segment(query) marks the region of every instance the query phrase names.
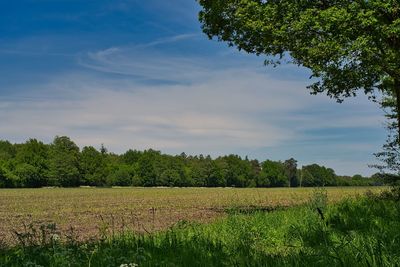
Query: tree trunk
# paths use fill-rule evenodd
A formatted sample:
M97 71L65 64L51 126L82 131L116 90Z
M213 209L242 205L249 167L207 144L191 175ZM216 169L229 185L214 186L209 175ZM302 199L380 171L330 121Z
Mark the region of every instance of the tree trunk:
M397 129L398 135L397 140L398 138L398 142L400 145L400 80L396 79L395 78L394 85L394 89L396 97L396 104L397 122Z

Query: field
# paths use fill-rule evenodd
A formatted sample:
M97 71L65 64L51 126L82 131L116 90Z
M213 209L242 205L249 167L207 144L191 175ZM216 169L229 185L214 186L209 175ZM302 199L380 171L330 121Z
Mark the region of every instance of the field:
M313 189L307 188L248 189L208 188L83 188L70 189L54 188L45 188L43 189L8 189L0 190L0 241L4 244L13 244L15 240L15 231L25 231L30 224L35 226L54 223L62 233L72 232L79 240L96 238L101 234L127 229L143 233L167 229L178 222L183 221L210 222L225 215L228 209L247 209L270 210L280 207L294 206L308 201ZM327 188L329 202L335 202L350 196L360 195L369 190L377 192L383 188L371 187L348 187L346 188Z

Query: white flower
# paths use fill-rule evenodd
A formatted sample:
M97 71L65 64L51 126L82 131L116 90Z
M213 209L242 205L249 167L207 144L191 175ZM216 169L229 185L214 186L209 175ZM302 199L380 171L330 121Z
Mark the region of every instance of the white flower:
M52 234L51 237L51 238L53 241L57 241L60 240L60 236L56 234Z

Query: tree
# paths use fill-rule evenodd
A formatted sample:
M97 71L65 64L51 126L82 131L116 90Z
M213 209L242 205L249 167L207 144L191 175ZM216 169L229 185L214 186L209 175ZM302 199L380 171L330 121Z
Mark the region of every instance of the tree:
M252 165L248 159L244 160L239 156L235 155L227 155L229 156L220 157L215 161L220 162L220 166L223 166L223 172L226 179L226 185L229 187L244 187L248 186L251 180L254 180L254 177L252 177Z
M18 180L19 186L24 187L35 188L40 187L44 185L43 177L40 175L39 171L36 167L26 163L21 163L23 164L18 164L15 169L14 173L18 178Z
M308 168L303 167L301 170L301 186L309 187L316 186L316 185L320 186L320 184L316 182L316 180L313 175L308 169Z
M0 140L0 162L7 161L14 157L16 152L15 146L14 146L8 141L6 141Z
M270 184L265 184L274 187L283 187L288 186L288 177L286 176L284 166L282 162L277 162L268 160L264 162L263 161L262 168L261 176L263 179L264 183L268 182Z
M145 186L156 186L157 184L157 180L159 177L160 171L159 160L161 156L161 152L150 149L145 151L144 151L138 161L138 174L141 179L142 179L141 184Z
M297 162L295 159L291 158L284 162L285 173L288 178L289 187L294 187L298 186L297 171Z
M206 158L207 164L205 167L207 168L208 175L207 180L207 185L211 187L224 187L228 186L227 183L228 163L220 157L214 160L210 158Z
M72 141L68 137L64 136L60 137L56 136L51 146L50 151L50 160L49 165L50 169L49 172L51 180L52 185L68 187L73 186L78 186L80 182L79 157L79 147Z
M86 185L95 186L104 186L106 183L106 173L105 168L106 163L104 159L105 155L98 151L92 146L88 146L83 148L80 156L80 168L82 176L82 184Z
M134 175L134 172L132 166L130 166L123 164L119 164L120 165L116 166L116 169L111 172L110 173L108 177L108 185L111 186L115 185L116 186L131 186L133 182L132 179Z
M267 56L266 64L270 63L276 65L286 61L309 68L312 73L311 77L317 79L309 87L314 94L323 92L341 102L346 97L355 96L359 88L371 97L376 90L394 93L397 113L397 132L400 133L400 2L396 0L359 0L355 1L339 0L296 1L290 0L198 0L202 8L199 17L204 32L211 38L216 37L221 41L226 41L230 46L234 46L249 53Z
M186 159L187 163L185 169L185 174L188 178L190 180L191 186L199 187L203 187L207 185L208 170L206 161L205 160L201 160L196 156L194 157L189 157Z
M0 166L0 188L10 188L16 186L16 177L15 177L9 172L5 169Z
M48 161L49 155L49 146L44 144L44 143L35 139L29 139L28 141L18 147L15 158L16 164L15 170L15 174L19 177L23 186L28 187L39 187L43 186L47 184L49 167Z
M317 164L311 164L313 165L304 166L302 169L302 186L310 186L308 187L317 186L332 186L336 185L336 176L333 170Z
M142 152L135 150L130 149L121 156L124 163L132 165L136 164L140 157L141 157L142 153Z

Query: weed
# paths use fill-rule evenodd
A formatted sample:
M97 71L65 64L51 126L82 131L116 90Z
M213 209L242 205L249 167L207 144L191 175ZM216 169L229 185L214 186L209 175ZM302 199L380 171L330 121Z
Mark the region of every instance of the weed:
M326 210L328 202L328 194L326 189L324 188L316 188L318 189L314 189L310 198L308 204L311 209L317 211L322 220L326 220L324 214Z

